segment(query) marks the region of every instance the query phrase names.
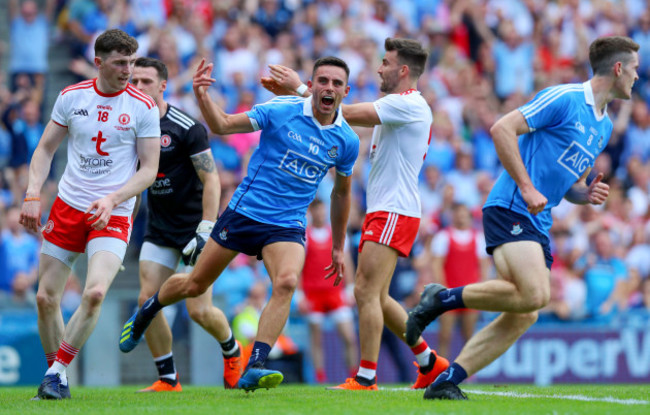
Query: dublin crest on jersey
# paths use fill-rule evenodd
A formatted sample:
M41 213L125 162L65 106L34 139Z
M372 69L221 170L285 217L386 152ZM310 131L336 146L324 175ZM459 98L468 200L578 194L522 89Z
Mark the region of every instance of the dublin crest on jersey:
M327 153L329 157L333 159L337 157L338 155L338 146L333 146L333 147L329 149Z

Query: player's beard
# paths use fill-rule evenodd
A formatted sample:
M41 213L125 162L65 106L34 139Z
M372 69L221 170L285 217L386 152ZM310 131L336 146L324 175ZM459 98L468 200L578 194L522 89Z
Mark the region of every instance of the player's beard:
M399 82L397 71L391 72L384 72L381 77L382 81L380 87L380 91L386 93L393 93L398 84L398 80Z

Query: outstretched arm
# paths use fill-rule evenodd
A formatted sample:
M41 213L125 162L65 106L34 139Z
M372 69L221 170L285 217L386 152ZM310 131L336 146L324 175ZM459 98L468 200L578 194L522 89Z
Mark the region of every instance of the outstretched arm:
M332 263L325 269L329 271L325 278L335 277L334 286L339 285L345 274L345 257L344 252L345 240L345 236L349 213L351 202L351 176L344 176L336 174L335 184L331 196L330 218L332 231Z
M548 201L546 197L539 192L534 186L526 169L519 150L518 141L518 136L529 132L529 126L519 110L513 110L497 121L490 130L491 135L499 158L504 167L516 183L520 190L523 198L528 207L528 212L535 215L542 211Z
M28 183L25 200L22 206L21 214L19 222L27 229L33 232L38 232L41 225L40 222L41 207L40 200L40 192L50 170L53 157L56 151L68 132L66 127L61 126L50 120L46 127L40 140L33 154L29 168Z
M232 115L226 113L212 100L206 89L216 81L210 77L213 67L213 63L205 64L205 59L202 59L193 77L193 88L202 114L212 132L219 135L238 133L252 132L254 129L248 117L245 113L241 113Z

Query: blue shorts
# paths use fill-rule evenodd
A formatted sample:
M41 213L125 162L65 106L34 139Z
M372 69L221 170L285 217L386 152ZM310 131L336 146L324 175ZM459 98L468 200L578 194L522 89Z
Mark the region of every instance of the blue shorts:
M303 246L305 245L305 229L299 228L288 228L259 222L238 213L228 207L218 219L211 233L211 238L223 247L262 259L262 249L267 245L277 242L295 242Z
M495 248L508 242L523 241L534 241L539 243L542 247L547 268L550 269L553 262L553 258L550 248L550 242L549 238L537 230L528 217L508 209L496 206L491 206L483 209L483 222L487 253L492 255Z

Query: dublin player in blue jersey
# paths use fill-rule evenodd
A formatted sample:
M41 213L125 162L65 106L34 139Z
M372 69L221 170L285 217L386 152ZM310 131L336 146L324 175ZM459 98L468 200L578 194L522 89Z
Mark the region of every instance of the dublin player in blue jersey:
M484 229L488 253L493 255L499 278L493 280L451 289L435 284L426 286L419 303L409 315L406 337L414 339L419 336L426 325L448 310L462 307L503 313L469 340L453 364L426 389L424 399L466 399L458 384L502 355L537 319L539 310L548 303L550 295L549 269L553 260L549 247L549 231L552 222L551 209L564 198L573 203L598 205L605 202L609 191L608 185L601 182L603 175L599 174L587 185L587 179L596 158L608 142L612 129L612 123L607 114L607 104L614 99L630 99L639 66L638 45L628 37L601 37L590 45L589 57L594 76L586 83L561 85L543 90L530 102L506 115L495 124L490 130L499 157L506 171L499 177L484 207Z
M214 81L210 76L213 66L202 61L194 77L194 90L202 113L212 131L218 134L229 134L262 130L259 146L252 155L248 167L248 175L238 187L227 208L216 222L210 237L191 274L177 274L168 279L154 296L150 298L124 326L120 339L120 349L126 353L136 346L150 322L163 307L189 297L201 295L216 279L234 257L240 252L263 259L272 283L272 296L261 314L258 331L249 362L237 386L247 391L278 386L284 377L280 372L265 369L264 364L269 352L287 321L291 299L304 263L305 254L304 245L307 207L313 200L319 184L329 169L334 167L337 173L333 190L330 215L332 226L332 263L324 272L338 284L344 273L344 240L351 198L351 174L359 149L358 137L343 118L339 109L341 101L349 92L348 80L349 70L344 61L333 57L316 60L310 84L313 94L311 98L278 97L245 113L231 115L224 112L209 97L207 89Z

